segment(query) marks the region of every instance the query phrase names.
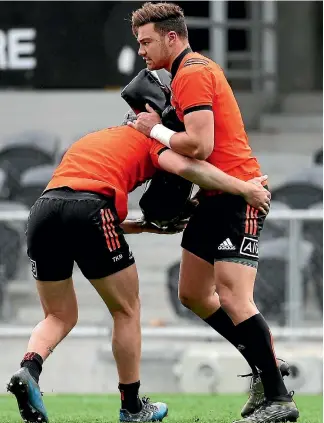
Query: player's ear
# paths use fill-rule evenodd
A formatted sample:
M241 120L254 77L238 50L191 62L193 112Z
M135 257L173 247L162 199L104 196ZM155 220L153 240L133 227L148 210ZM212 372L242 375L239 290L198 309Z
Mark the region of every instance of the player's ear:
M177 39L177 35L175 31L170 31L169 33L168 31L167 38L168 36L169 45L172 46L175 42Z

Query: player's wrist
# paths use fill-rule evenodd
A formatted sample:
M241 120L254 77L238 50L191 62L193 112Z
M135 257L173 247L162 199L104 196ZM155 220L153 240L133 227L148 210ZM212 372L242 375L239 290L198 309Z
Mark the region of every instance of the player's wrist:
M171 148L170 143L171 138L176 132L171 130L160 123L154 125L150 132L150 137L155 139L160 142L164 145L169 148Z
M143 229L143 220L136 220L128 219L121 223L121 227L126 234L137 234L142 233L146 230Z
M251 185L244 181L240 181L237 188L238 188L238 195L239 195L245 198L245 197L249 195L251 191Z

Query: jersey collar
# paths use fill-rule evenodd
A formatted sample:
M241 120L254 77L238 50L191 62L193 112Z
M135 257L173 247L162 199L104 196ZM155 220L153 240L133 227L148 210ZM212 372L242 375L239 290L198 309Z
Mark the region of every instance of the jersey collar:
M174 78L182 61L185 56L186 55L192 52L192 48L188 47L179 54L174 61L172 65L171 70L172 79Z

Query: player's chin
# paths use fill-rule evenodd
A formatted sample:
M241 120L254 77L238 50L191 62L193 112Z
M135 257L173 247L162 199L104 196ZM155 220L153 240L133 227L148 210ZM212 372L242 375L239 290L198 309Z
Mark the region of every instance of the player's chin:
M151 71L159 69L155 66L154 67L154 63L150 62L146 62L147 69Z
M149 62L146 62L147 69L151 71L158 70L162 69L162 66L152 61L147 61Z

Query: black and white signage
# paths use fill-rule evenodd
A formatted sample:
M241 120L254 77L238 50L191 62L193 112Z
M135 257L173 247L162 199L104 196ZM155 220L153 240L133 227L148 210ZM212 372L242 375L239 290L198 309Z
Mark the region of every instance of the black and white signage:
M258 239L256 238L244 237L240 248L240 254L245 256L254 258L258 258L259 254L258 243Z
M36 30L33 28L13 28L6 30L0 30L0 70L28 70L36 68L35 48Z
M142 5L142 2L2 2L0 17L0 87L20 87L42 89L78 89L105 88L123 86L145 66L144 62L137 54L138 47L137 42L132 33L129 18L133 10Z
M138 56L138 44L132 33L130 20L132 12L143 5L143 1L112 1L54 2L48 1L36 2L2 1L1 5L0 18L0 88L20 87L38 89L100 89L125 86L145 65L143 59ZM196 15L202 12L208 17L208 1L201 1L199 11L194 2L185 1L180 4L188 14ZM207 48L208 36L204 38L200 30L195 30L190 37L192 49L199 51Z

